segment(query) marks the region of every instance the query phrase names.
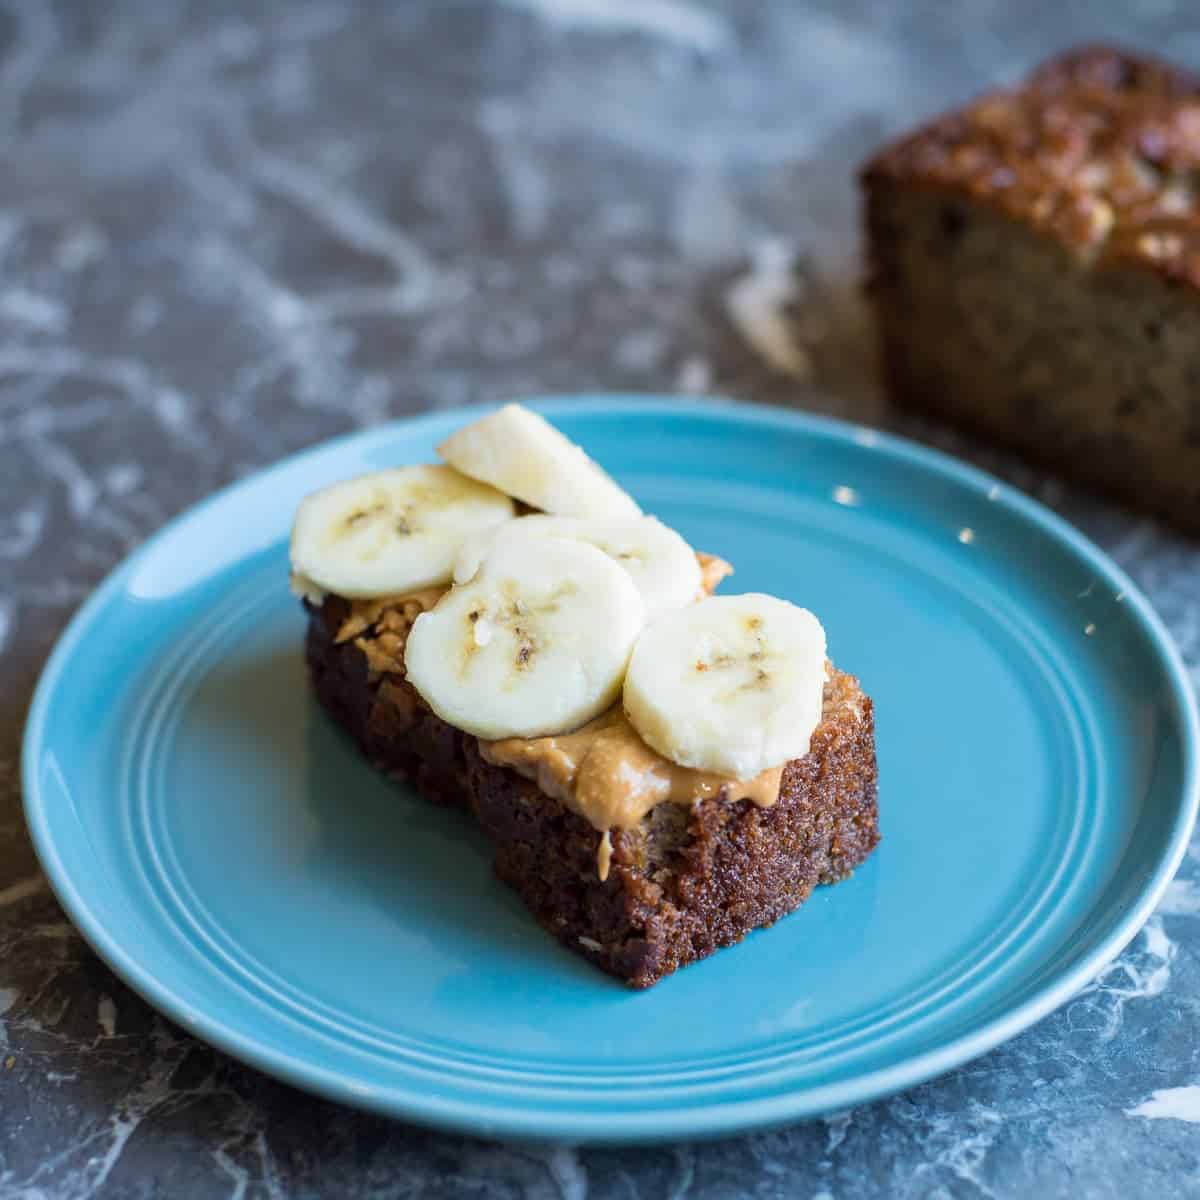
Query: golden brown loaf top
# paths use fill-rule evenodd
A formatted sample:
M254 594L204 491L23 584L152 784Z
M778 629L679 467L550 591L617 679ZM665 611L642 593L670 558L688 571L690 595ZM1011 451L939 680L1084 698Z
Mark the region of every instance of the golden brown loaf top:
M866 187L887 183L939 189L991 207L1051 237L1089 264L1132 264L1200 287L1200 79L1168 64L1105 46L1079 48L1046 63L1015 88L993 91L884 148L863 170Z

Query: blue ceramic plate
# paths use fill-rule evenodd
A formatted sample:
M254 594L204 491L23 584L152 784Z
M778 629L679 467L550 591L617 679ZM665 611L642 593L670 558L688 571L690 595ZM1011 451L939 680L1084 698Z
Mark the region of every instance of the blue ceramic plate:
M641 994L627 990L548 939L491 873L487 845L463 816L438 810L372 773L309 698L301 659L302 613L286 587L286 537L296 501L315 486L378 467L431 459L434 443L474 413L441 413L359 434L314 449L228 489L172 523L115 572L74 619L45 669L28 724L23 765L28 820L47 874L69 914L111 968L173 1020L231 1054L304 1088L397 1117L481 1134L618 1141L709 1135L777 1123L866 1100L928 1078L1008 1038L1065 1000L1133 937L1178 864L1196 811L1197 714L1179 658L1144 598L1108 559L1063 522L1012 489L947 457L872 431L787 412L686 401L617 398L545 403L544 410L618 477L640 502L700 546L737 564L728 590L773 591L821 614L835 661L860 677L877 704L882 845L850 881L820 891L794 915Z

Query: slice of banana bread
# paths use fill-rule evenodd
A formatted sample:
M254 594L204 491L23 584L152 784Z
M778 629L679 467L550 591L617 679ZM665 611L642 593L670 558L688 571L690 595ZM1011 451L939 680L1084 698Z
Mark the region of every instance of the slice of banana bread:
M1104 47L1087 47L1048 62L1017 88L993 92L884 148L863 170L870 297L877 320L887 387L895 401L977 428L1079 478L1200 531L1200 91L1200 79L1166 64Z
M381 770L414 784L431 801L469 808L496 845L495 873L518 892L541 925L570 948L635 987L648 987L677 968L740 940L753 929L773 922L802 903L816 885L846 878L878 842L873 706L854 678L830 668L822 717L807 755L785 764L776 801L766 807L722 793L689 806L660 802L636 827L603 833L515 770L486 761L479 741L439 720L404 678L403 653L408 630L431 597L363 605L329 595L320 605L309 603L306 655L317 698Z

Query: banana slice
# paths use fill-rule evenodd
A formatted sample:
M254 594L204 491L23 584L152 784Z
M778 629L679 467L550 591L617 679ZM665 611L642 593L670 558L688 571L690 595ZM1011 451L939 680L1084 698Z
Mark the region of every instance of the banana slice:
M623 704L631 723L651 747L678 764L744 779L808 752L811 734L821 720L825 669L826 639L821 623L809 611L761 593L734 596L711 597L656 619L638 638L624 683Z
M512 499L444 465L422 465L381 471L339 483L306 497L299 506L293 528L290 550L294 586L311 595L326 591L350 598L370 598L416 590L450 581L454 559L464 538L514 517Z
M514 542L559 537L594 545L628 572L642 596L648 620L665 611L693 602L701 591L701 569L695 553L679 534L651 516L609 520L534 515L517 519L466 538L456 558L453 577L459 585L473 578L487 558L501 548Z
M618 696L632 646L644 623L644 605L629 575L595 547L563 538L517 540L498 549L469 583L452 588L432 610L417 617L408 636L405 657L406 676L432 709L451 725L485 739L547 736L576 728L610 706Z
M530 505L553 515L615 518L641 515L638 505L586 453L536 413L517 404L509 404L456 432L437 447L439 455L464 474L485 482Z

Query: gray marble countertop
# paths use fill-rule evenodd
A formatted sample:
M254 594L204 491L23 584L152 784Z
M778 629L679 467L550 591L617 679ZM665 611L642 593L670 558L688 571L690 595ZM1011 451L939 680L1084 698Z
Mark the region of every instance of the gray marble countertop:
M1200 661L1200 556L1194 544L937 428L896 419L878 399L858 300L854 167L879 139L1074 40L1116 37L1200 64L1200 11L1184 1L894 3L889 0L496 0L350 6L333 2L72 4L9 0L0 5L0 1020L0 1199L283 1196L584 1198L1200 1196L1200 848L1194 848L1162 905L1123 957L1053 1017L981 1060L893 1099L772 1133L709 1144L626 1150L501 1146L409 1128L314 1100L228 1060L161 1020L86 950L47 892L22 823L18 778L19 739L35 678L57 634L103 574L169 517L228 480L335 433L419 410L559 389L716 392L885 423L978 460L1059 509L1108 549L1151 595L1195 672Z

